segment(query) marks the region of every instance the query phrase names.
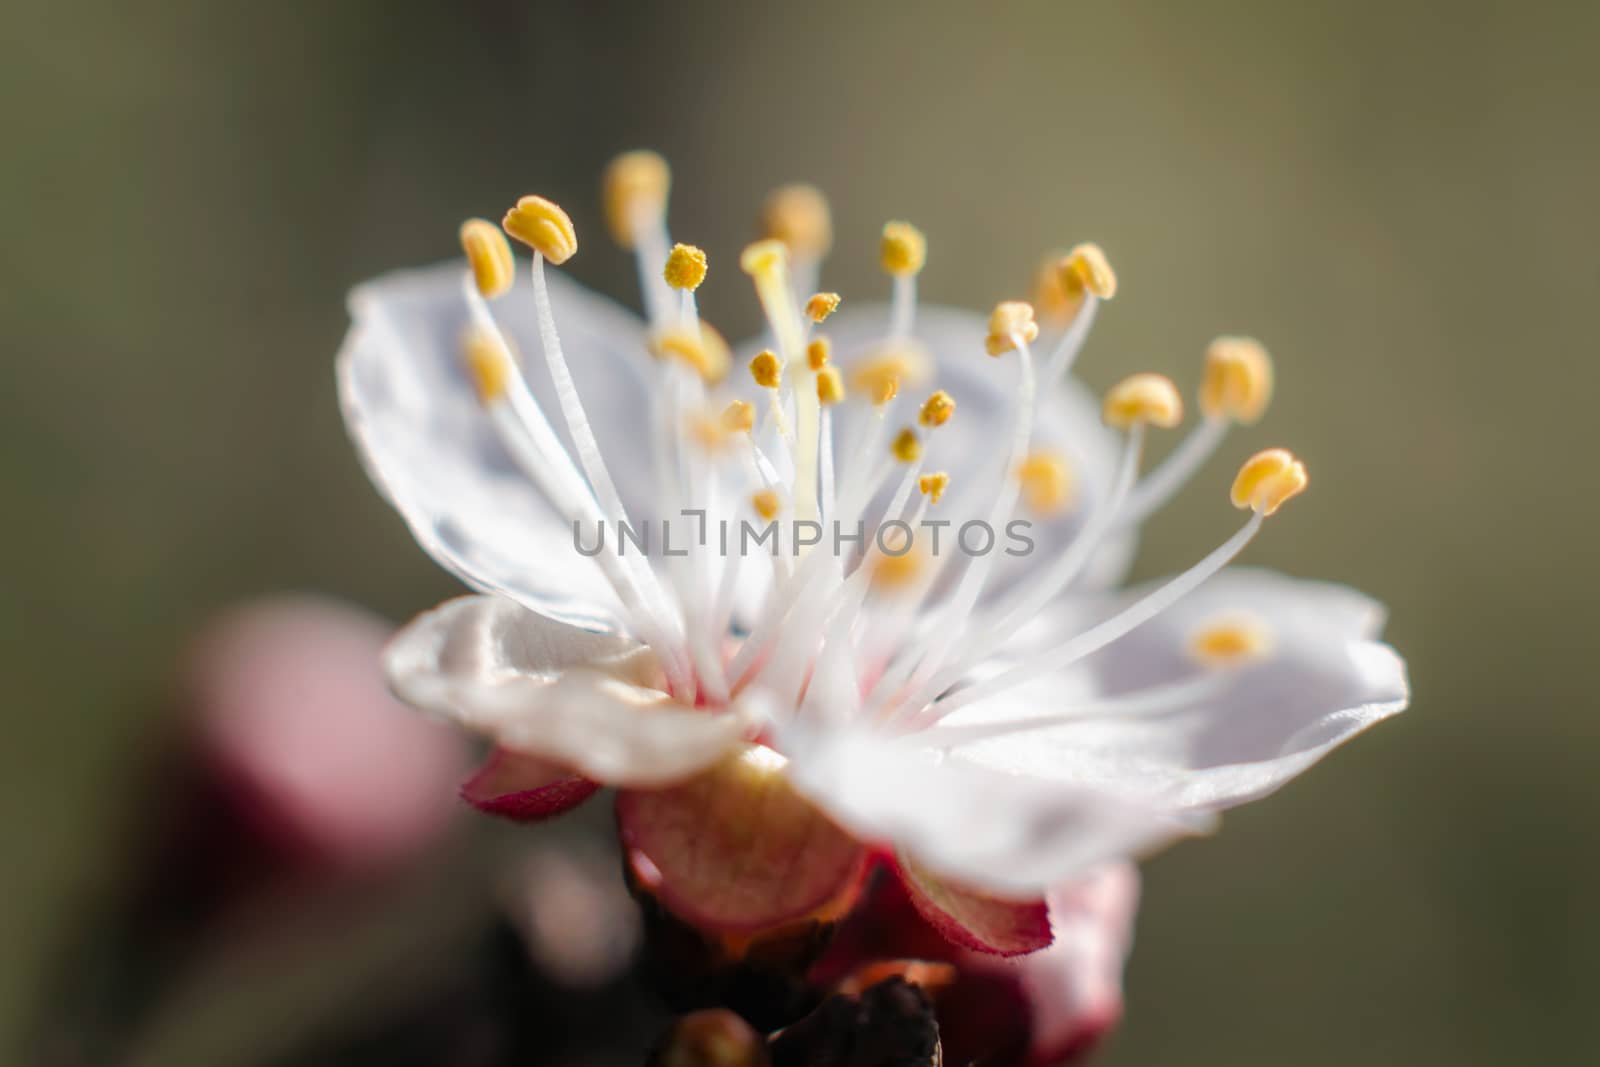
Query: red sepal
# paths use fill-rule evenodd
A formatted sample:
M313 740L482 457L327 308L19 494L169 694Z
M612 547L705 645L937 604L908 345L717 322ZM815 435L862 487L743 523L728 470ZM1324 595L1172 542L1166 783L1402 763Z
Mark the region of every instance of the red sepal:
M563 814L578 806L599 790L599 784L539 758L496 748L482 767L460 789L461 797L480 811L524 823L537 822Z

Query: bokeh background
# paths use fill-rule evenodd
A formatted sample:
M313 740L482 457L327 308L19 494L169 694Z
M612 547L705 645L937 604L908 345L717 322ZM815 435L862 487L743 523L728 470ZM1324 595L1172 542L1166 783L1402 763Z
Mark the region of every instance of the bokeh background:
M712 253L709 315L736 333L754 317L733 259L769 186L805 177L832 195L839 239L825 278L848 295L882 293L872 250L882 220L905 216L930 234L925 297L979 308L1022 293L1045 248L1092 238L1107 248L1123 282L1079 367L1099 387L1136 368L1164 371L1192 389L1203 343L1217 332L1254 332L1276 353L1281 391L1263 427L1231 439L1202 482L1150 528L1141 573L1182 566L1232 527L1220 486L1248 449L1284 442L1307 458L1315 485L1250 551L1251 562L1352 583L1386 600L1417 691L1413 711L1351 745L1268 802L1232 814L1220 836L1153 860L1129 984L1129 1018L1105 1065L1592 1063L1600 985L1600 709L1595 698L1597 308L1600 304L1600 5L1366 0L977 4L544 5L503 2L94 5L13 0L0 49L0 339L4 743L0 743L0 1049L60 993L42 979L117 890L110 870L146 781L142 760L179 714L165 697L182 641L209 613L241 596L281 588L331 591L400 619L453 592L362 477L336 414L331 360L346 324L343 292L368 275L453 254L455 224L535 188L567 204L587 241L571 272L628 300L630 263L600 236L596 174L615 150L651 145L675 163L674 231ZM243 1038L207 1062L254 1062L262 1019L234 1009ZM356 950L327 937L324 976Z

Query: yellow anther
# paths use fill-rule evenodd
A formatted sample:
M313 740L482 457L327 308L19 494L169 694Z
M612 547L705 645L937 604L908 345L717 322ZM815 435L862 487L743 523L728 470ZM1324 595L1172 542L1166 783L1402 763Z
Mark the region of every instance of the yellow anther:
M1104 421L1115 428L1126 429L1137 423L1145 423L1169 429L1182 421L1183 407L1181 396L1172 381L1163 375L1148 373L1139 373L1126 378L1107 393L1103 407Z
M819 292L812 295L808 300L805 306L805 313L810 320L816 323L821 323L837 310L841 302L841 296L837 293L827 293Z
M1219 337L1208 346L1205 356L1205 366L1199 397L1200 410L1208 417L1228 417L1243 423L1253 423L1263 414L1271 398L1274 377L1272 362L1264 347L1253 339L1240 337Z
M829 250L833 239L829 206L823 194L813 186L805 184L793 184L780 187L769 194L762 212L763 235L786 244L797 259L821 259Z
M1086 291L1101 299L1112 299L1116 290L1116 276L1100 247L1092 242L1076 245L1059 264L1061 285L1069 297L1078 298Z
M1309 482L1304 464L1285 449L1273 448L1259 452L1246 461L1239 471L1231 490L1231 500L1237 508L1253 510L1265 516L1270 516L1286 501L1302 492Z
M900 382L898 377L891 374L882 374L874 377L870 384L870 394L872 405L880 407L892 400L898 395Z
M772 350L763 350L751 359L749 367L755 382L763 388L777 389L781 383L783 365L781 360Z
M810 342L807 347L807 362L812 370L819 370L828 365L831 357L831 342L825 337L817 337Z
M1188 646L1191 656L1202 663L1212 666L1229 666L1264 655L1272 649L1273 635L1264 622L1258 619L1240 616L1215 619L1202 626L1191 635Z
M1070 466L1064 457L1054 453L1039 451L1027 455L1018 467L1018 476L1021 483L1022 497L1026 506L1035 513L1046 516L1060 514L1075 502L1075 486Z
M732 356L727 344L718 331L703 321L696 326L672 328L652 338L650 348L658 358L675 358L683 361L700 374L709 383L719 383L726 375L731 363Z
M462 356L480 401L487 405L504 398L512 371L512 356L498 336L487 330L469 328L462 338Z
M919 414L919 422L926 427L935 427L945 425L953 415L957 405L952 396L944 390L937 390L929 396L923 405Z
M919 476L918 485L919 491L928 496L931 504L938 504L949 485L950 478L947 472L934 472Z
M677 290L696 290L703 282L707 273L707 257L703 250L695 246L679 243L674 245L667 259L663 273L668 285Z
M774 240L763 240L748 244L741 254L740 265L742 270L758 280L770 276L775 272L786 267L788 259L788 248L782 242Z
M553 265L563 264L575 254L578 246L574 227L568 215L554 202L539 196L530 195L520 198L517 203L503 218L502 227L508 235L530 246Z
M503 233L488 220L474 218L462 223L459 233L460 241L474 276L475 284L481 295L487 299L494 299L509 290L515 278L515 262L509 245Z
M1060 325L1074 317L1082 302L1082 288L1070 292L1064 276L1068 257L1063 253L1054 253L1046 258L1036 271L1033 293L1036 311L1041 318Z
M816 372L816 389L819 403L825 406L837 404L845 398L845 390L842 378L837 368L832 366L822 366Z
M631 248L637 243L639 228L658 224L664 218L671 181L670 167L659 154L648 150L636 150L621 154L612 160L604 172L602 196L607 223L614 240L624 248Z
M721 414L721 424L728 433L747 433L753 430L755 423L755 412L754 405L747 401L735 400L728 405Z
M871 583L876 590L884 592L902 590L913 585L927 570L927 556L924 549L916 544L898 555L876 552L871 557ZM897 550L902 546L898 537L892 547Z
M891 444L891 453L898 460L904 463L911 463L917 461L922 453L922 444L915 431L908 427L901 430Z
M772 489L763 489L753 494L751 500L752 507L762 519L769 522L775 519L781 511L781 499L777 491Z
M1031 344L1039 336L1039 328L1034 319L1034 309L1030 304L1020 301L1007 301L997 304L991 316L986 346L989 355L998 356L1018 347L1018 341Z
M684 426L689 437L705 452L712 453L719 451L728 443L729 431L724 424L721 416L714 416L703 411L686 415Z
M923 234L911 224L900 221L891 221L885 225L882 232L881 251L881 261L883 269L890 274L899 276L914 275L922 270L926 258L926 240Z
M874 396L878 395L887 387L886 382L893 379L896 390L902 385L915 386L932 378L932 360L924 349L912 342L902 340L877 348L855 363L850 370L849 383L854 390Z

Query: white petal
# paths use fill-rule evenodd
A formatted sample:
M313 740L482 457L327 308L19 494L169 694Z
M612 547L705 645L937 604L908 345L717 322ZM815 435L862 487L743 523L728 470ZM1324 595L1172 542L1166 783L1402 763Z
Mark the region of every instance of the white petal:
M1194 810L1221 810L1270 793L1348 738L1405 707L1410 696L1404 663L1390 647L1371 640L1382 620L1382 608L1357 592L1328 583L1300 581L1262 571L1242 569L1224 572L1169 611L1099 653L1066 677L1052 678L957 713L948 722L966 724L1046 714L1080 702L1088 689L1102 698L1193 678L1198 670L1185 651L1193 631L1214 617L1246 613L1266 623L1274 635L1272 653L1225 676L1217 693L1194 705L1173 710L1097 716L1058 727L1003 736L961 747L961 755L987 767L1121 791Z
M524 681L503 692L503 706L489 730L499 744L511 750L559 762L592 779L612 786L648 789L674 785L718 762L744 737L747 722L735 712L698 710L675 702L657 689L636 686L596 671L582 670L568 673L549 686Z
M574 550L571 528L504 451L461 366L459 344L467 314L459 288L464 264L458 262L389 275L359 287L349 297L353 323L339 357L340 394L347 424L373 480L403 516L422 547L470 586L511 596L533 610L583 625L611 625L617 617L617 602L594 562ZM647 437L639 427L650 407L638 366L645 357L639 320L555 273L550 279L551 298L580 392L626 505L642 513L652 490ZM564 442L568 440L541 357L530 299L517 290L494 304L494 312L521 354L529 383Z
M659 687L660 669L653 651L624 635L578 628L527 610L511 600L493 596L468 596L450 600L410 622L390 642L385 653L385 666L391 687L401 698L416 707L472 724L480 719L480 704L498 709L502 703L497 691L510 684L550 684L566 671L587 667L638 685Z
M986 317L964 309L923 305L917 311L916 335L933 356L933 379L925 385L903 387L899 415L913 422L917 407L933 388L945 388L957 402L956 416L936 434L928 452L927 469L949 471L952 490L928 517L952 520L952 532L969 520L986 517L996 479L1002 476L1004 431L1012 417L1020 363L1014 353L998 359L985 354ZM1043 396L1035 425L1034 448L1055 450L1067 457L1076 480L1079 508L1055 518L1018 514L1033 524L1029 534L1036 546L1027 559L1003 558L991 583L991 590L1002 589L1022 578L1037 561L1054 558L1081 526L1087 507L1104 495L1113 477L1121 446L1119 436L1103 425L1095 397L1071 376L1054 393ZM844 367L881 338L889 313L882 307L851 308L847 305L822 328L834 339ZM1109 538L1080 584L1100 588L1120 580L1132 558L1136 535L1130 529ZM840 441L852 440L852 419L861 417L861 405L846 406ZM1038 363L1045 363L1049 351L1034 352ZM1009 543L1000 530L1001 550Z
M392 641L386 653L386 668L397 695L419 708L457 720L512 751L545 759L606 784L649 787L674 783L714 763L744 733L743 720L734 714L699 711L674 703L659 688L660 670L651 650L619 634L589 632L534 614L501 597L466 597L450 601L409 624Z
M941 761L907 744L859 731L829 731L783 738L795 786L851 833L868 843L894 846L932 872L967 886L1004 896L1037 895L1056 883L1078 877L1104 862L1141 853L1178 836L1206 829L1209 820L1181 817L1105 793L1070 784L996 772L951 757Z

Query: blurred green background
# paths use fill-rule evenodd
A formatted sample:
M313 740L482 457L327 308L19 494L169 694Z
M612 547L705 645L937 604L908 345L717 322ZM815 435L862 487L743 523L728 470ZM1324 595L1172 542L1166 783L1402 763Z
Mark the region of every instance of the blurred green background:
M1221 485L1248 449L1288 443L1308 459L1315 487L1250 552L1251 562L1357 584L1392 605L1391 639L1411 660L1416 705L1267 802L1235 813L1216 840L1183 846L1150 864L1126 1025L1103 1064L1592 1063L1600 988L1600 721L1596 699L1594 399L1600 376L1593 311L1600 302L1600 5L1589 3L1284 2L575 6L491 2L94 5L13 0L1 49L0 472L6 490L0 624L4 647L0 1040L38 1008L38 976L109 890L103 879L181 640L201 618L235 597L284 587L330 590L403 618L452 591L364 480L336 414L331 359L345 327L343 292L362 277L453 254L455 224L535 188L564 202L587 239L572 273L631 301L630 264L601 237L596 173L615 150L651 145L675 163L674 231L711 251L710 317L739 333L754 308L730 263L770 185L807 177L832 196L839 240L825 277L848 295L882 293L872 248L883 219L909 217L930 234L926 297L980 308L1022 293L1044 248L1094 238L1108 250L1123 283L1079 366L1097 387L1138 368L1164 371L1192 389L1203 343L1217 332L1253 332L1276 354L1281 391L1263 427L1232 438L1204 480L1152 526L1139 570L1154 574L1189 562L1233 526Z

